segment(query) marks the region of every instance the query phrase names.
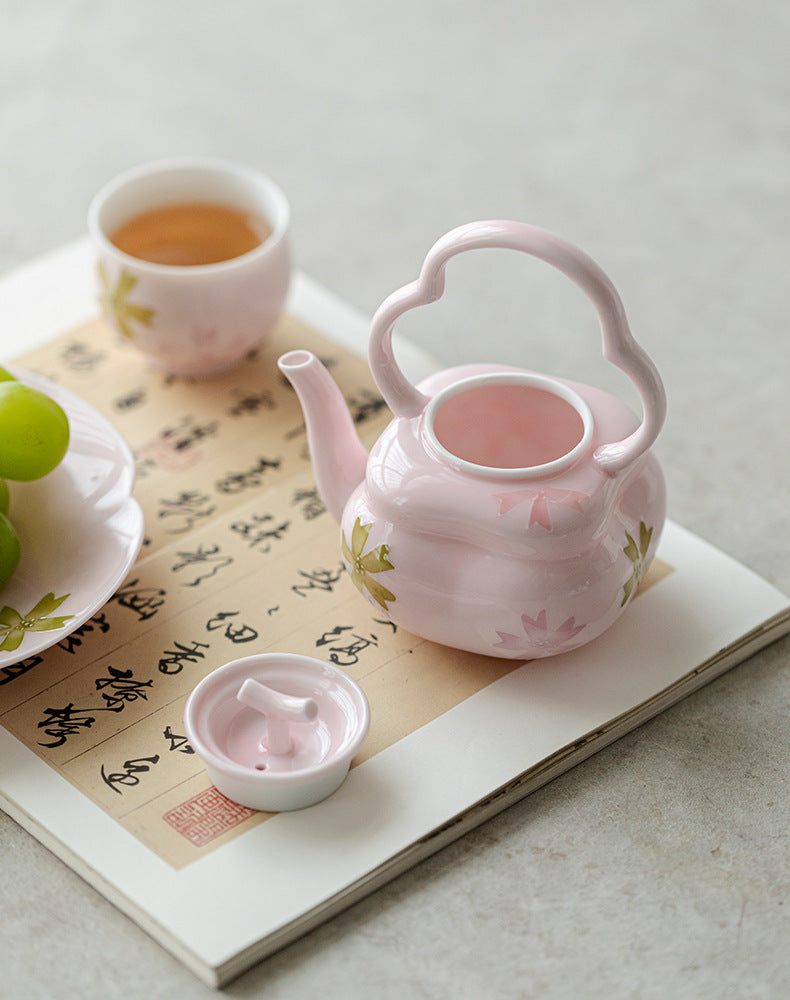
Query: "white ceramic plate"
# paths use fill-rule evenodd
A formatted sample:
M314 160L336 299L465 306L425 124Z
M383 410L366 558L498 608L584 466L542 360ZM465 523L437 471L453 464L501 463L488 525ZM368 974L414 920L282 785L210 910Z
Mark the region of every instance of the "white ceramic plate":
M8 366L9 370L22 381L48 394L64 408L70 423L70 443L66 456L54 471L42 479L27 483L9 482L11 497L9 517L19 536L22 554L16 573L0 592L0 667L19 662L59 642L90 618L115 592L137 557L143 539L144 523L142 509L131 495L134 479L134 459L127 444L113 426L89 404L62 387L38 375Z

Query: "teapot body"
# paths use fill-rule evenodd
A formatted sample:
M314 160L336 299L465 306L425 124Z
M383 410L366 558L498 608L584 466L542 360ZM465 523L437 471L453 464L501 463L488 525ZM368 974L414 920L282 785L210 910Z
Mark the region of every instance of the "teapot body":
M446 234L428 252L417 279L388 296L373 316L367 349L372 375L394 418L368 455L362 447L339 389L314 355L297 349L280 358L280 367L294 385L303 407L316 482L329 512L341 523L341 551L353 582L381 616L425 639L486 655L526 660L572 650L602 634L629 605L654 555L666 514L663 476L650 450L665 419L666 399L659 373L630 332L622 302L609 278L585 252L555 234L520 222L492 220L466 224ZM446 264L458 253L488 248L513 249L541 259L561 271L588 296L599 317L604 357L631 378L642 403L641 419L611 394L567 380L497 365L477 365L451 369L414 386L399 367L391 347L394 324L403 313L437 300L443 294Z
M495 382L497 399L505 385L537 384L540 392L565 390L589 409L591 430L571 462L533 477L516 468L503 470L452 459L432 433L431 414L394 418L371 450L364 479L350 495L341 520L342 552L353 582L378 613L404 629L431 641L491 656L526 659L558 654L589 642L608 628L628 606L654 555L665 518L665 487L659 464L649 450L617 474L608 474L592 458L601 443L634 430L640 421L623 403L599 389L501 366L488 365L454 368L423 382L419 388L441 402L433 414L439 423L442 398L458 399L457 409L471 425L486 421L465 398L477 387ZM466 442L470 427L461 425L456 432Z

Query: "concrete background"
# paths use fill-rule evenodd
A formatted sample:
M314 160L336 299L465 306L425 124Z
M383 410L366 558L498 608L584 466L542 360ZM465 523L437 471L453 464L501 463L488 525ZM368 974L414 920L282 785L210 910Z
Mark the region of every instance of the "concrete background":
M788 269L790 262L790 8L777 0L667 0L663 3L565 0L225 1L0 0L0 271L83 234L87 201L102 183L124 168L160 156L202 152L247 161L278 179L292 201L294 254L300 268L366 313L415 275L427 250L449 228L481 217L517 218L554 230L586 249L608 271L624 300L634 334L654 359L667 384L670 416L656 449L668 479L671 516L789 592ZM780 997L788 994L787 710L790 699L790 645L782 641L243 977L226 992L232 997L607 997ZM210 992L4 815L0 819L0 997L208 997ZM596 318L586 301L561 275L523 256L489 251L452 262L444 299L398 326L444 364L491 359L594 382L629 397L626 379L601 360Z

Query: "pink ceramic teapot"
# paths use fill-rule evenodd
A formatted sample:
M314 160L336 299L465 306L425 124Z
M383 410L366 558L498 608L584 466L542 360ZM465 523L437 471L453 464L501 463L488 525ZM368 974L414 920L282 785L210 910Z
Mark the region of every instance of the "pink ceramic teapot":
M662 426L666 409L664 389L655 367L631 335L620 298L609 279L590 257L557 235L519 222L487 221L464 225L443 236L428 253L418 280L391 294L376 312L370 329L369 362L376 382L394 417L368 455L359 439L341 393L320 362L306 350L285 354L278 363L297 391L306 416L308 439L317 485L330 513L340 522L342 553L353 582L378 612L409 631L442 644L493 656L526 659L568 651L597 637L622 614L653 557L666 514L663 474L649 449ZM551 263L580 286L593 302L601 324L604 355L632 379L642 399L642 422L623 402L600 390L567 380L497 365L467 365L447 370L413 387L398 367L391 346L392 327L403 312L441 297L447 260L462 251L489 247L516 249Z

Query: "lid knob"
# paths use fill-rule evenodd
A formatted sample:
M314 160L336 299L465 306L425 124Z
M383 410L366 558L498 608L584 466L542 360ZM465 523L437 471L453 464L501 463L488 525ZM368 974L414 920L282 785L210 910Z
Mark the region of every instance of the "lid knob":
M286 755L292 752L293 746L289 725L294 722L304 723L314 721L318 714L318 704L313 698L301 698L284 694L251 678L247 678L237 693L237 700L262 714L266 720L266 748L271 755Z

